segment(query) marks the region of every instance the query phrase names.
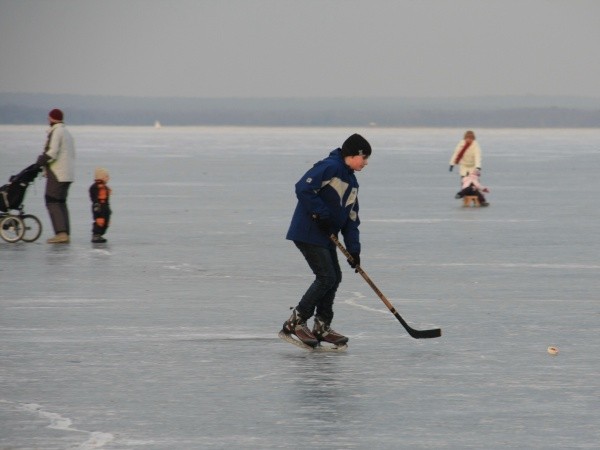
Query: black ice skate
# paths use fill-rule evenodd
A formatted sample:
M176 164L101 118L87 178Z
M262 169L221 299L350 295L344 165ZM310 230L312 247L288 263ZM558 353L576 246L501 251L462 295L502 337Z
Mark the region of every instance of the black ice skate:
M342 335L331 328L330 325L318 317L315 317L313 332L314 335L319 342L327 342L336 345L342 345L348 342L348 337Z
M282 328L282 332L288 335L294 334L301 342L312 347L316 347L318 345L318 341L308 328L306 324L306 320L294 308L292 314L288 320L284 323Z

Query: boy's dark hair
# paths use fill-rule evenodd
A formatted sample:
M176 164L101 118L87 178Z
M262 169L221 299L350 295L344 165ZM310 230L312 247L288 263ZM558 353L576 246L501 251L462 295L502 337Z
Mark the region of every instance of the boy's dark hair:
M365 138L358 134L353 134L344 142L341 149L341 153L343 157L350 156L355 156L359 155L367 157L371 155L372 150L370 145Z

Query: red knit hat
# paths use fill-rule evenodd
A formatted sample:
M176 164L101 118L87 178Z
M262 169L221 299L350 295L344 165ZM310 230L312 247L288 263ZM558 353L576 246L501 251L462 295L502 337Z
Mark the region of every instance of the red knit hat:
M49 117L56 121L63 121L63 112L59 109L54 109L49 112Z

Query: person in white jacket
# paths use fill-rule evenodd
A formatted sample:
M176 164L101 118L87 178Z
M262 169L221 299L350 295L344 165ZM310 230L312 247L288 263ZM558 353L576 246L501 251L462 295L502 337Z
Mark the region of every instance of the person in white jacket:
M75 147L73 138L63 123L64 113L59 109L52 109L48 117L49 127L47 139L43 153L38 157L37 164L43 168L47 179L45 193L45 202L55 234L56 235L46 241L51 244L66 243L70 242L70 228L69 213L67 205L67 200L69 188L74 179L75 171Z
M450 159L450 164L449 171L453 170L454 165L458 164L460 168L460 176L464 177L476 170L481 170L482 164L481 150L476 140L474 132L470 130L465 132L464 137L457 145Z

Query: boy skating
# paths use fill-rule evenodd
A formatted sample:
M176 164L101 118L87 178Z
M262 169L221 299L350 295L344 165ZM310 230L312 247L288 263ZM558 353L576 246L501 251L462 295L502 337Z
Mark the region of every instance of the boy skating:
M359 186L354 171L361 171L368 163L368 159L371 154L371 146L361 135L353 134L343 143L342 147L332 151L328 157L316 163L295 185L296 196L298 200L286 238L293 241L304 257L316 278L291 313L290 318L283 323L282 332L288 335L294 335L305 344L314 347L323 342L339 345L346 344L348 338L332 329L331 324L334 316L333 305L336 292L342 277L335 244L330 240L329 235L341 232L348 250L352 256L353 262L348 261L353 268L360 264L360 255L358 190ZM306 321L315 315L312 332Z

